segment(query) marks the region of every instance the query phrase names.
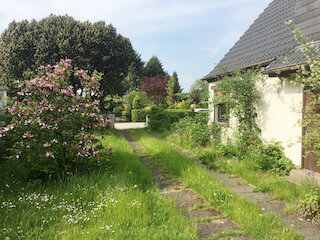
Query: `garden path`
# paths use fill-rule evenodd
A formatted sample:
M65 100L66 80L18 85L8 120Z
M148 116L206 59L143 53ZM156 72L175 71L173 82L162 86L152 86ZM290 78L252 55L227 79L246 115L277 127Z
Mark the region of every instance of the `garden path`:
M218 237L222 233L226 236L229 232L230 236L218 238L218 239L241 240L251 240L252 238L248 236L244 236L240 229L236 224L221 213L212 208L208 202L206 202L204 198L190 188L186 188L182 182L177 180L175 176L173 176L171 172L163 168L160 162L152 159L151 157L143 155L139 149L139 144L137 139L127 130L121 130L121 132L139 158L140 162L150 171L154 181L157 185L162 195L167 197L176 203L177 208L181 209L184 215L191 218L197 225L197 236L200 238Z
M146 123L144 122L122 122L120 123L115 123L115 124L114 128L119 130L130 129L135 129L144 128L146 127Z
M255 190L256 188L242 179L229 174L215 172L212 170L210 170L215 178L217 178L226 186L237 195L247 200L256 204L264 211L269 211L275 214L283 223L294 230L301 235L307 239L312 240L320 240L320 228L309 222L303 219L301 216L297 215L287 214L283 212L285 205L284 201L273 200L269 200L273 197L269 193L257 192ZM206 168L206 166L202 164L198 158L189 152L180 148L172 143L166 141L167 143L178 151L183 155L195 161L204 168ZM153 137L160 139L162 139L149 131L145 130L146 133Z

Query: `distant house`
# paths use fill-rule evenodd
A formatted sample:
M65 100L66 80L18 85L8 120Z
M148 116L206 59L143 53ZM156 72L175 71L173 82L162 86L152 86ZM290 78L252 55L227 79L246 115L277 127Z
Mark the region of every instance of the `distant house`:
M301 65L306 64L306 60L295 40L292 31L296 28L300 29L309 39L314 41L316 45L320 45L320 0L274 0L254 22L239 40L235 44L214 69L206 76L203 79L209 82L209 89L211 97L214 97L214 91L216 88L216 83L221 75L222 66L229 72L239 69L243 69L259 66L266 79L266 85L261 89L262 97L258 107L258 125L262 131L262 139L281 141L285 149L286 155L292 160L295 165L299 165L307 169L314 170L320 172L320 167L317 167L315 156L303 157L304 149L300 140L304 133L303 128L297 123L303 119L303 110L308 100L300 86L291 86L289 79L294 77L295 72L294 67ZM223 110L217 106L210 105L210 115L211 121L220 121L220 115ZM289 20L293 20L293 25L289 27L284 23Z

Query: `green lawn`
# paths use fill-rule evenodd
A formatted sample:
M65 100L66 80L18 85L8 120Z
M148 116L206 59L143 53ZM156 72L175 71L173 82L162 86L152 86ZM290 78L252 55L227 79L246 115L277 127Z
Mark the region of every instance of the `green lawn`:
M165 167L170 170L184 181L185 184L195 190L204 197L217 209L221 211L229 217L237 222L245 232L257 239L291 239L303 239L303 238L285 226L281 224L279 219L271 213L262 212L259 207L245 200L238 198L211 175L209 171L200 167L193 161L180 155L180 154L166 143L164 141L155 139L146 134L141 130L131 130L140 139L140 143L143 148L143 153L151 156L156 159L160 160Z
M161 196L153 184L150 175L142 166L126 142L118 132L113 132L113 134L106 137L103 143L112 145L114 151L114 155L107 168L98 169L88 174L75 175L68 178L51 181L45 184L37 181L28 183L15 182L11 176L6 177L8 166L1 168L0 197L0 239L134 239L196 239L196 230L190 221L181 214L170 201Z
M265 173L255 170L253 160L250 156L246 156L243 160L231 159L217 159L218 165L224 165L222 171L239 177L245 180L253 185L257 187L257 191L268 192L272 194L274 199L282 200L286 202L286 212L295 212L299 209L300 205L300 201L304 199L306 193L310 192L311 185L307 182L303 183L301 186L288 182L285 177L280 176L270 173ZM169 132L165 132L157 130L152 132L157 135L169 142L173 143L182 148L193 153L195 155L199 157L204 154L214 150L214 146L200 147L193 147L189 144L178 138L174 136Z

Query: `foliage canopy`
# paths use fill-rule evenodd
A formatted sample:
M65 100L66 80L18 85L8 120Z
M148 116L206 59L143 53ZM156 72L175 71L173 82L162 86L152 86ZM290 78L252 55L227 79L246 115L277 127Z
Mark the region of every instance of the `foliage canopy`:
M117 34L116 30L111 24L107 25L102 21L94 23L77 21L73 18L69 16L59 16L51 15L39 21L32 20L30 22L26 20L19 22L14 21L10 23L8 27L2 34L0 40L0 83L7 85L11 96L17 92L17 83L21 82L24 76L35 76L34 70L39 66L49 63L54 64L58 63L61 59L70 58L73 62L75 67L85 69L90 73L96 70L104 74L100 82L99 97L103 106L104 97L110 94L122 94L125 90L122 83L123 79L127 76L129 66L137 59L136 54L131 45L129 39ZM71 78L70 83L77 90L79 82Z

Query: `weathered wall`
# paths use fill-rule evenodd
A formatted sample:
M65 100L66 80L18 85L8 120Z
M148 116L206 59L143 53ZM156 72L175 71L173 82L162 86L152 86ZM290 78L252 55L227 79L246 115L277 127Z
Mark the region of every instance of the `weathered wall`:
M280 79L276 77L270 77L265 80L264 84L260 83L259 82L258 87L262 95L259 103L257 107L258 115L257 123L262 132L261 133L262 138L271 141L273 140L281 142L285 149L286 156L290 158L295 165L301 165L301 155L302 147L300 141L299 141L302 135L302 129L299 123L302 118L302 103L303 99L302 88L297 86L292 86L288 80ZM216 114L211 103L210 107L210 111L211 122L215 119ZM232 116L230 119L230 124L231 128L236 128L236 120ZM225 137L230 137L235 129L227 130L222 131L225 133ZM213 91L209 85L210 95L214 95Z

